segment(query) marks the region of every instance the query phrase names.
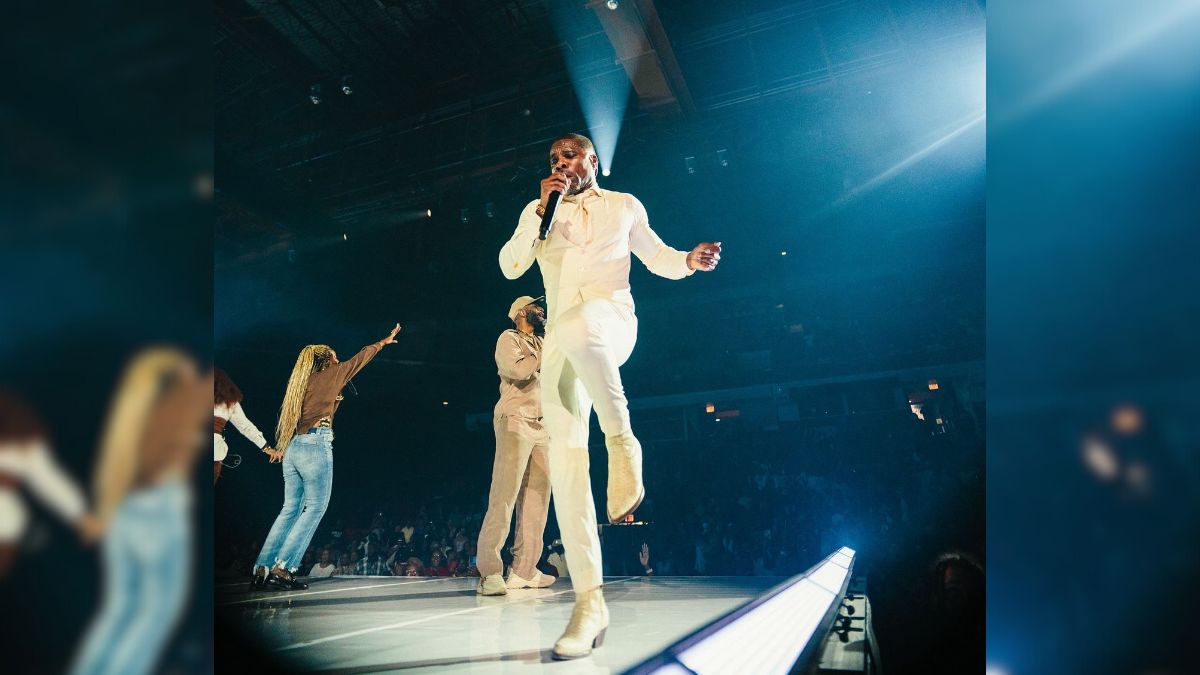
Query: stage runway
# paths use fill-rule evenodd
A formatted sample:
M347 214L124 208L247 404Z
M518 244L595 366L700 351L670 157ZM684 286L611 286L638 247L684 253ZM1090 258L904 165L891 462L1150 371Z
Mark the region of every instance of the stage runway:
M656 654L680 638L785 580L778 577L606 577L605 595L612 619L605 643L588 658L565 662L551 661L550 650L569 620L573 599L568 580L562 579L549 588L511 591L508 596L485 597L475 594L476 578L353 577L314 580L307 591L248 593L245 583L217 585L217 613L287 667L309 671L439 673L619 673Z

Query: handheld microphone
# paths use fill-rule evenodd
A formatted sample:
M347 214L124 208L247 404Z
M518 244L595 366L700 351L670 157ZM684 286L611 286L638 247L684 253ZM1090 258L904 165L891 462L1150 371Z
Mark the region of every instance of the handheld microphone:
M554 213L562 198L562 193L558 191L552 191L548 196L548 202L543 214L539 234L539 239L544 240L546 239L551 230Z

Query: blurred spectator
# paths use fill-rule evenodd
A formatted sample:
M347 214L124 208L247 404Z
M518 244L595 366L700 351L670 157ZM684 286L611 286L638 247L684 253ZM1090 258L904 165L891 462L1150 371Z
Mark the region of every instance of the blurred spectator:
M650 576L654 574L654 570L650 563L649 544L643 543L639 552L638 557L639 563L645 575Z
M387 564L380 552L378 544L372 539L369 539L367 543L366 555L355 565L355 574L362 576L390 576L391 573Z
M408 560L405 570L405 576L414 577L425 576L425 571L424 566L419 558L413 557Z
M334 526L330 533L330 537L328 547L337 550L342 550L344 543L344 531L343 522L340 518L335 521Z
M451 576L451 571L447 566L445 556L440 549L434 549L430 555L430 563L425 572L426 576Z
M317 578L324 577L328 577L333 575L336 567L333 562L331 552L328 548L321 550L319 561L310 568L308 576Z
M557 576L565 579L569 578L569 572L566 561L564 549L561 540L555 539L548 548L549 552L547 563L554 567L557 572Z

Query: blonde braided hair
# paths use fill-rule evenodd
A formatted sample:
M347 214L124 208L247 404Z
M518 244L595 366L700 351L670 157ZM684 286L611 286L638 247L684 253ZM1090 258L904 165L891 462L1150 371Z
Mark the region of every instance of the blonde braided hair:
M307 345L300 352L288 381L287 388L281 407L276 432L277 442L275 447L285 453L296 432L300 419L304 397L307 391L310 378L313 373L322 371L330 365L333 352L329 345Z

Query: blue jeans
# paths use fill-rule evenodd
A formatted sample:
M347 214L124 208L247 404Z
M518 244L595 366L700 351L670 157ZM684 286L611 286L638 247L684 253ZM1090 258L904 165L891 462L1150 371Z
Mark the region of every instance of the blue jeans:
M191 498L190 486L183 480L169 480L129 494L117 509L103 542L104 589L101 607L84 638L70 671L72 675L141 675L153 672L184 609L190 587L191 533L192 526L189 517Z
M297 571L304 555L328 506L331 493L333 468L332 455L333 432L331 428L320 428L315 432L296 435L289 444L283 460L284 496L283 505L266 539L255 566L273 567L278 566L293 572Z

